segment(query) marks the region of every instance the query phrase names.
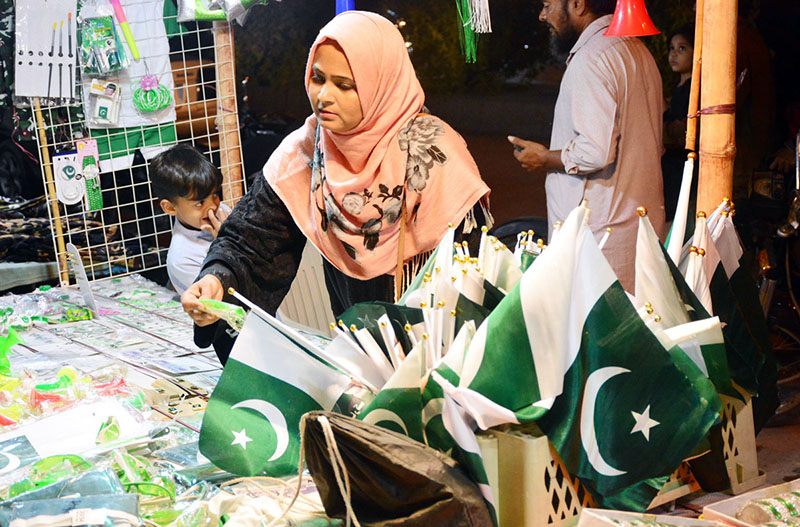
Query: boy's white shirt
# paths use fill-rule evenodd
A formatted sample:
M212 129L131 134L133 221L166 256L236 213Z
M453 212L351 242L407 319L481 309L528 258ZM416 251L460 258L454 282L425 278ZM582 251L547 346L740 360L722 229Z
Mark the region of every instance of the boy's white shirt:
M201 269L211 243L214 239L213 235L207 231L187 228L175 217L172 232L172 238L167 256L167 269L170 281L180 296L195 280ZM225 203L220 203L220 208L225 212L230 213L231 209Z

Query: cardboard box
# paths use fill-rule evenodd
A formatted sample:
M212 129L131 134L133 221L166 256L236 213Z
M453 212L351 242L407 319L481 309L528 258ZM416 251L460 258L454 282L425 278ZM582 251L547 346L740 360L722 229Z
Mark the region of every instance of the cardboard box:
M736 513L751 500L769 498L783 494L792 491L800 491L800 478L790 482L752 491L724 500L705 506L703 510L703 518L710 520L717 520L736 527L753 527L753 525L742 521L736 518Z
M577 527L619 527L631 524L634 521L641 521L650 524L690 527L724 527L722 524L712 521L674 516L646 514L611 510L584 508L577 523Z

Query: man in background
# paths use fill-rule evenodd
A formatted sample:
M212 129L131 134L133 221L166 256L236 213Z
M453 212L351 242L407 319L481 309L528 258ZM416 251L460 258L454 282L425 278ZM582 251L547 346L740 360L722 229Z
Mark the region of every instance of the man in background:
M625 290L633 294L634 284L636 235L638 227L637 207L644 206L657 233L663 237L665 215L661 172L663 99L660 73L650 52L639 39L602 36L611 22L616 0L544 0L539 19L549 27L556 52L568 53L566 69L555 108L550 147L513 137L508 138L515 147L514 155L524 168L533 173L547 171L546 186L548 221L551 229L585 198L591 211L589 224L598 241L609 226L612 231L603 251Z

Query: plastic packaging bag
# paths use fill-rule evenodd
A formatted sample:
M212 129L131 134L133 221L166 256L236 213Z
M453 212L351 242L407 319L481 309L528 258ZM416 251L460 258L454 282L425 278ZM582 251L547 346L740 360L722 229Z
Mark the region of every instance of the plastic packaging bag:
M106 495L79 497L72 497L16 503L12 506L12 515L9 527L37 527L44 525L51 527L67 527L90 526L115 527L138 527L140 523L138 512L138 504L139 496L134 494L125 494L121 495Z

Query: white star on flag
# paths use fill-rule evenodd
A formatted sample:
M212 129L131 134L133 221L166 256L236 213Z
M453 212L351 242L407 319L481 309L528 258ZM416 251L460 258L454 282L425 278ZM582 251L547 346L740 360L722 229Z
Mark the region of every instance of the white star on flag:
M235 438L232 442L231 446L235 445L239 445L246 451L247 443L254 440L246 435L246 429L243 428L240 432L231 431Z
M659 422L649 418L650 405L649 404L641 414L635 412L631 412L636 422L631 432L631 434L638 432L642 433L647 441L649 442L649 435L650 429L660 424Z

